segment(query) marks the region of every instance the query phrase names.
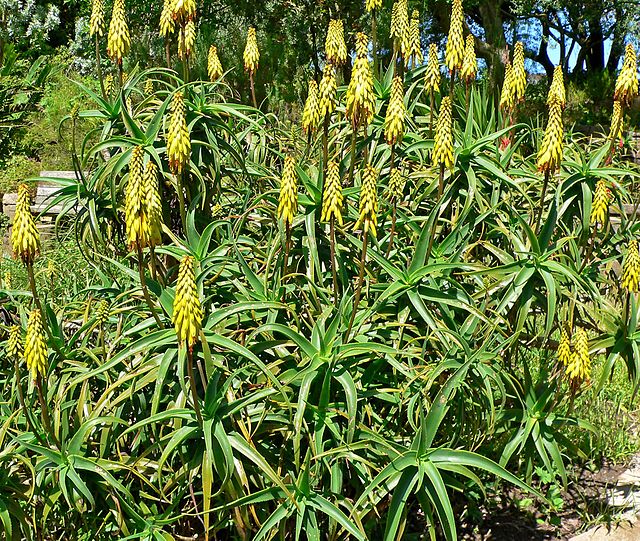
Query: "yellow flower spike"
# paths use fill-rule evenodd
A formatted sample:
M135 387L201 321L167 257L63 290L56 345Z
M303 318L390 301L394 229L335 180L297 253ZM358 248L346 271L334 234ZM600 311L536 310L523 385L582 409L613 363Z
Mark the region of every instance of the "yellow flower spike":
M107 51L110 58L119 65L122 65L123 58L128 54L130 47L130 36L126 18L125 4L125 0L114 0L112 15L109 27Z
M589 353L588 338L586 331L579 327L574 334L574 346L570 361L567 366L567 373L572 382L577 383L590 380L591 364Z
M21 327L17 325L14 325L9 328L9 335L7 340L5 349L6 353L9 358L20 358L23 354L22 331Z
M327 169L327 174L323 194L321 221L328 222L334 217L341 227L343 223L342 209L343 203L343 192L338 163L332 160L328 162Z
M405 181L404 177L399 169L393 168L390 173L389 185L388 190L390 200L397 202L403 199L403 196Z
M172 318L178 341L180 345L185 344L191 349L198 339L202 325L203 313L195 279L194 258L186 254L181 260L176 284Z
M590 220L591 225L595 225L598 223L604 225L606 220L609 207L612 197L611 190L608 188L605 180L600 179L597 183L592 205Z
M500 108L504 111L509 111L515 104L515 90L513 69L511 64L507 63L505 67L505 75L500 98Z
M144 95L149 96L153 95L154 91L154 83L152 79L148 78L145 82L144 89Z
M362 227L365 233L370 232L373 237L376 237L377 218L378 206L377 188L378 170L367 164L362 174L362 181L359 202L359 217L354 227L355 231Z
M35 380L39 374L45 375L46 369L47 349L44 329L40 310L36 308L32 310L29 317L24 345L24 357L28 369L31 373L33 379Z
M136 250L138 247L143 248L148 245L148 219L143 189L144 181L144 171L143 167L144 153L142 146L137 146L132 151L129 163L129 173L128 180L125 191L125 218L127 241L130 250Z
M149 231L148 236L150 246L156 246L161 242L162 230L162 204L158 188L158 167L154 162L149 161L146 166L144 174L143 191L146 208L146 213L148 217L148 223Z
M554 103L558 103L563 110L566 105L566 93L564 83L564 79L562 67L559 65L554 68L554 73L547 99L547 105L551 106Z
M92 9L90 18L89 29L90 36L96 36L100 37L104 35L105 28L104 5L103 0L92 0Z
M571 341L567 332L565 328L562 328L558 347L557 352L557 357L559 362L566 367L570 363L572 355Z
M359 32L356 36L356 57L353 68L350 82L347 90L346 101L346 116L351 122L354 129L362 125L367 126L373 118L375 103L375 97L373 91L373 81L370 64L367 55L368 39L366 35Z
M324 68L323 75L319 88L319 100L320 118L323 119L330 115L335 111L337 102L337 83L335 73L335 69L332 64L327 63Z
M442 100L440 110L437 121L434 142L432 160L435 165L443 164L447 168L451 169L453 166L453 144L452 121L452 105L450 96L445 96Z
M524 48L522 42L517 42L514 49L513 66L513 80L515 99L518 102L524 99L527 82L527 76L525 68L525 61Z
M336 66L343 65L347 59L347 49L344 34L344 25L342 20L336 19L331 19L329 25L327 35L325 42L325 51L328 62Z
M365 5L367 11L370 12L381 8L382 6L382 0L366 0Z
M213 82L220 78L223 74L223 70L217 51L217 47L211 44L208 54L208 61L207 66L209 79Z
M190 57L194 49L196 40L196 29L194 20L190 19L186 24L184 28L184 54L183 58Z
M12 285L12 280L11 273L8 271L4 273L3 278L3 287L6 289L11 289Z
M640 254L637 240L629 240L627 252L623 265L622 281L621 286L633 294L639 290L640 273Z
M401 141L403 137L406 111L404 101L404 91L401 77L395 76L392 82L391 95L385 121L385 137L388 144L393 145Z
M419 12L414 9L409 25L409 42L410 46L409 51L409 58L407 59L407 63L412 62L414 66L422 64L423 58L420 39L419 16Z
M539 171L552 173L559 168L563 154L563 139L564 135L563 128L562 109L559 102L554 101L549 107L549 118L543 140L538 153L537 163L537 167Z
M625 51L625 55L622 68L617 79L614 95L614 99L620 101L623 106L628 106L633 98L638 95L638 87L637 60L635 51L633 45L627 44Z
M167 153L171 170L177 174L181 173L186 167L189 160L191 149L190 137L186 121L185 105L182 92L177 91L172 98L171 107L172 110L169 122L169 126L167 136Z
M172 5L172 14L173 18L177 21L187 21L194 18L196 14L196 7L195 0L173 0Z
M96 323L99 327L103 327L108 321L110 316L110 308L109 304L106 300L102 300L99 304L97 308L96 315Z
M469 34L466 38L463 64L460 73L460 78L467 84L469 84L475 80L477 71L477 60L475 50L475 43L473 35Z
M14 220L11 233L11 241L14 257L21 260L26 265L32 264L40 249L40 235L36 227L35 222L30 209L31 196L29 188L26 184L21 184L18 189L18 195L16 203Z
M167 38L170 35L174 33L175 29L175 22L173 16L173 0L164 0L163 6L160 17L160 22L159 26L160 30L160 36Z
M396 0L393 5L392 10L390 30L390 36L396 43L402 54L403 42L406 38L409 25L408 9L407 0Z
M277 208L278 216L287 224L292 224L298 207L297 176L294 157L288 156L285 159L281 180L278 210Z
M318 85L314 79L309 79L308 94L303 111L302 118L302 129L307 134L315 132L320 122L320 111Z
M258 68L260 55L258 47L256 32L255 27L251 27L248 29L246 45L243 56L244 66L245 71L251 73L255 73Z
M610 139L613 145L622 140L623 134L623 112L621 102L616 99L613 104L613 108L610 126L609 140Z
M440 88L441 76L437 45L433 43L429 45L429 51L427 64L427 68L425 74L425 90L430 91L438 92Z
M462 4L462 0L452 0L452 7L449 31L446 46L445 58L446 64L450 71L461 68L463 63L465 45L463 35L464 16Z
M105 78L104 82L105 94L107 98L109 98L113 91L114 85L114 79L113 75L109 74Z

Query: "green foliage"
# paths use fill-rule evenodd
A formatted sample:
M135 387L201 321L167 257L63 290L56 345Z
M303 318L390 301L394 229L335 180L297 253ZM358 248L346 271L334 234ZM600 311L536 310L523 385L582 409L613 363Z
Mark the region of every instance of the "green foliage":
M527 491L553 515L562 504L559 494L571 462L592 455L586 437L598 429L580 416L588 393L604 387L615 368L624 366L635 387L640 381L640 324L635 297L623 291L610 268L639 227L623 214L620 224L592 227L590 219L595 182L604 178L615 195L611 210L631 201L629 190L638 174L613 154L608 140L567 137L562 168L550 178L545 198L535 160L542 130L529 124L509 125L484 86L454 89L454 167L446 171L431 164L430 99L423 91L421 68L405 73L407 123L403 141L391 148L383 141L384 121L393 69L375 81L376 112L370 127L355 134L345 114L345 86L339 87L339 108L322 133L303 138L296 125L240 102L226 81L187 80L168 68L133 69L109 96L85 81L73 81L83 106L74 117L69 103L53 107L69 145L76 178L50 180L60 187L49 204L62 207L57 230L78 248L41 254L30 282L30 267L4 261L2 309L7 323L25 327L31 306L43 305L49 350L45 377L33 381L20 359L7 359L2 381L0 456L7 464L0 488L0 522L7 536L35 537L38 532L65 539L175 539L189 535L234 539L399 539L413 532L456 540L455 501L468 493L478 501L486 479L500 479ZM131 154L136 146L158 167L164 229L161 245L132 250L126 236ZM194 293L175 287L179 261L187 253L196 261L196 288L205 316L194 348L178 343L172 322L174 298ZM571 380L556 358L557 337L562 326L589 332L591 357L605 357L591 382ZM338 161L344 184L344 225L321 223L325 140L328 156ZM377 236L362 234L356 227L364 165L379 171ZM184 97L190 149L184 173L174 173L168 155L169 138L186 136L174 126L170 106L178 90ZM283 157L295 157L299 208L291 226L283 226L277 212ZM407 182L400 200L390 200L387 190L391 167L400 167ZM529 486L535 478L544 485L544 495ZM409 520L420 507L426 523Z

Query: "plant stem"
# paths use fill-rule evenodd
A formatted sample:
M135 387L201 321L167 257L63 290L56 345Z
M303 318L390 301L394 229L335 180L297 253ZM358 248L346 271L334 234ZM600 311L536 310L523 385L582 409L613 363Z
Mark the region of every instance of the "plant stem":
M392 205L392 221L389 242L385 256L388 258L393 246L395 230L396 226L396 221L397 207L395 198Z
M537 235L541 220L542 211L543 207L549 180L550 174L548 168L545 172L544 181L539 205L538 212L535 224L535 228L534 231Z
M335 246L335 218L333 215L330 220L330 251L333 283L334 293L334 301L337 307L338 303L338 289L337 270L337 266Z
M167 37L165 37L165 58L168 70L171 66L171 61L170 44L169 40L167 35Z
M455 74L456 72L455 67L454 69L450 71L450 83L449 94L453 104L453 97L455 78Z
M199 425L202 426L203 422L199 404L198 397L195 380L193 368L193 357L192 346L187 346L187 367L188 375L190 382L190 386L194 408Z
M285 223L285 247L283 265L283 279L288 273L288 262L290 249L291 237L291 225L287 220Z
M433 131L434 115L435 99L434 92L433 88L431 89L430 90L430 121L429 134L429 138L433 138Z
M26 265L27 269L29 282L31 291L35 306L39 310L42 315L44 320L44 315L41 303L39 298L37 294L35 278L33 267L33 265L30 261Z
M440 166L439 176L438 191L438 196L439 200L442 197L444 189L444 170L445 168L443 163L441 163Z
M425 260L428 263L432 250L435 237L436 231L440 210L440 204L442 195L443 187L444 164L440 164L440 170L439 189L438 198L436 204L436 216L433 222L430 237Z
M346 342L348 342L350 333L352 328L357 310L361 297L361 293L364 280L365 267L367 250L368 229L364 229L362 241L362 249L360 261L360 270L352 312L346 334Z
M254 108L258 109L257 108L257 102L255 92L255 86L254 82L253 71L250 71L249 75L250 77L250 82L252 98Z
M351 141L350 146L350 162L348 175L347 180L347 187L351 187L353 182L354 171L355 163L356 143L357 133L357 129L358 128L354 127L352 133Z
M103 77L101 66L101 60L99 40L97 33L95 36L96 67L102 95L106 101L107 98L104 86Z
M42 377L41 374L38 373L35 380L35 383L41 407L42 422L46 431L48 432L57 448L59 449L61 448L60 443L56 437L52 429L49 416L47 404L44 397Z
M185 172L180 173L175 175L176 177L176 184L177 192L179 203L179 210L180 216L183 232L186 232L187 228L186 219L186 214L184 192L183 187L184 181L183 177Z
M144 269L142 248L138 244L137 248L138 260L138 265L140 280L141 287L145 300L158 327L161 328L163 327L162 323L159 318L154 307L148 289Z
M467 82L465 92L465 109L467 116L469 112L470 98L470 86Z
M595 239L597 232L597 222L594 226L592 233L590 237L586 255L585 256L579 270L579 274L585 268L593 252L595 245Z

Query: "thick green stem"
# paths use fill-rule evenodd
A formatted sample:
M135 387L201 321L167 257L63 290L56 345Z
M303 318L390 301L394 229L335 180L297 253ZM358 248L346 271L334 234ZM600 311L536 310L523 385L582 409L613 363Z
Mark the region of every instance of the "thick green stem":
M368 238L368 229L364 229L362 241L362 249L360 261L360 268L358 281L351 315L345 338L345 342L348 342L350 333L353 325L358 307L361 297L362 288L364 280Z
M429 134L429 138L433 137L434 112L435 103L434 88L430 89L430 121Z
M43 425L48 434L50 435L54 443L59 450L61 448L60 443L54 433L51 424L48 410L48 406L45 400L43 387L43 383L41 374L38 374L35 380L35 384L37 392L41 407L41 413Z
M337 270L337 266L335 244L335 218L333 215L330 220L330 252L332 273L334 294L334 301L337 307L338 303L338 289Z
M545 172L544 180L539 205L535 226L534 230L537 235L541 221L541 218L548 185L550 176L548 168Z
M203 419L201 413L197 391L193 367L193 357L192 346L187 346L187 367L188 375L190 382L190 386L192 397L193 404L197 419L200 426L203 424Z
M254 108L258 109L257 108L257 103L255 91L255 87L254 80L253 71L250 71L249 75L250 77L250 83L252 99Z
M353 183L354 170L355 164L356 143L357 135L357 129L354 125L353 129L350 146L350 162L347 180L347 187L351 187Z
M163 328L162 323L158 316L150 296L147 285L146 280L144 268L144 261L142 249L138 244L137 248L138 260L138 265L141 288L146 302L150 310L152 315L156 322L158 328Z

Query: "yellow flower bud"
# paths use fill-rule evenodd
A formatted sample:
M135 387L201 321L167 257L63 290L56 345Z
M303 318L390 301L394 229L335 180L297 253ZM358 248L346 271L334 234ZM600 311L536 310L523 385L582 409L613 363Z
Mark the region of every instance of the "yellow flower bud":
M505 76L501 93L500 102L500 108L505 111L512 109L515 104L515 89L513 69L510 63L505 64Z
M369 12L373 11L382 7L382 0L366 0L365 5L367 11Z
M401 200L402 200L403 196L405 181L404 177L399 169L393 168L390 173L389 185L388 190L390 200L396 203Z
M285 159L281 181L279 198L278 213L279 217L287 224L292 224L294 217L297 212L298 204L297 181L297 175L295 167L295 159L288 155Z
M429 45L429 51L427 64L427 68L425 74L425 90L430 91L438 92L440 88L441 77L437 45L433 43Z
M160 36L167 37L175 31L175 22L173 16L173 0L164 0L163 7L160 18Z
M557 351L557 355L558 361L566 367L570 363L571 359L572 352L571 347L571 342L568 334L566 329L562 328L561 332L560 339Z
M631 240L628 244L627 254L623 264L622 283L622 287L633 293L638 292L640 277L640 254L637 240Z
M590 377L591 366L588 343L588 337L586 332L583 328L578 328L575 333L574 338L574 349L567 367L567 373L572 382L577 383L584 381L588 381Z
M453 0L452 7L449 31L446 46L445 60L450 71L461 68L463 63L465 46L463 36L464 14L462 4L462 0Z
M190 20L194 18L196 13L196 7L195 0L173 0L172 7L172 15L175 21L184 22Z
M104 33L105 29L104 6L103 0L92 0L92 9L91 13L89 26L90 30L89 29L90 36L97 36L101 37Z
M114 0L112 15L109 28L107 51L111 59L121 66L123 57L128 54L130 46L130 36L126 18L125 4L125 0Z
M328 62L336 66L343 65L347 59L347 49L344 34L344 26L342 20L332 19L329 24L327 35L325 42L325 51Z
M172 99L171 106L172 111L169 122L169 128L167 134L167 153L171 170L177 174L181 173L188 165L191 149L190 137L186 121L185 106L182 92L178 91L174 95Z
M335 69L332 64L327 63L324 69L323 76L320 83L319 90L319 100L320 118L323 119L332 114L336 107L337 101L337 83L335 73Z
M46 371L47 347L41 313L39 309L33 309L30 314L24 346L24 357L28 370L31 372L33 380L37 378L38 374L44 375Z
M385 137L388 144L391 145L401 142L404 131L405 115L406 111L404 101L404 94L403 85L401 77L395 76L392 83L391 95L385 121Z
M613 110L611 120L609 138L614 145L621 141L623 136L623 111L622 106L620 101L615 100L613 104Z
M373 82L370 63L367 54L368 39L366 35L362 33L358 33L356 37L356 57L353 68L350 82L347 90L346 103L346 116L351 122L354 129L362 125L368 125L373 118L375 105L375 97L373 91Z
M473 35L469 34L466 38L463 64L460 73L460 78L468 84L469 84L475 80L477 71L477 60L475 50L475 43Z
M343 193L341 180L339 172L339 165L334 161L329 161L327 167L327 173L324 186L322 208L321 221L328 222L334 217L341 226L343 223L342 211L343 199Z
M20 326L16 325L12 325L9 329L9 335L6 344L5 349L6 353L9 358L18 358L22 356L23 352L22 334L22 330Z
M630 104L631 100L638 95L638 86L637 63L636 54L633 45L627 44L625 51L625 55L622 68L617 79L615 88L614 99L619 101L626 106Z
M452 105L450 96L445 96L442 100L439 115L437 120L432 158L433 163L437 165L443 164L446 168L453 168L453 144L452 121Z
M320 113L318 89L317 83L314 79L310 79L308 89L308 96L304 108L302 116L302 128L305 133L314 133L318 126L320 121Z
M423 62L423 58L420 40L419 15L419 11L413 10L408 29L408 47L406 60L407 64L412 62L415 67Z
M203 318L203 314L195 279L194 260L192 256L185 255L182 259L180 264L173 305L172 321L176 332L179 344L185 344L191 349L196 342L200 332Z
M223 69L220 61L218 55L216 46L211 45L209 50L208 57L208 73L209 79L213 82L220 78L223 74Z
M522 42L517 42L514 49L513 66L513 82L515 98L516 101L520 101L524 99L527 82L527 77L525 67L525 63L524 48Z
M359 202L359 217L354 227L357 231L362 225L364 232L370 231L373 237L376 237L377 217L378 208L377 183L378 173L376 169L368 164L363 171L361 188Z
M547 126L542 143L539 149L537 163L538 170L545 172L553 172L559 168L562 159L563 151L563 127L562 110L559 102L553 101L549 108L549 117Z
M256 31L254 27L250 27L248 30L246 45L243 56L245 72L254 73L257 71L260 57L257 40Z
M563 110L566 104L566 94L562 67L559 65L555 67L551 86L550 87L547 99L547 105L551 106L554 103L558 103Z
M16 203L14 220L11 233L11 241L14 257L22 260L25 265L31 264L40 251L40 236L35 224L30 208L30 200L31 198L29 188L26 184L21 184L18 189L18 195Z
M590 220L591 225L595 225L599 223L604 225L607 215L609 206L612 196L610 189L608 188L605 180L600 179L597 183L592 205Z

